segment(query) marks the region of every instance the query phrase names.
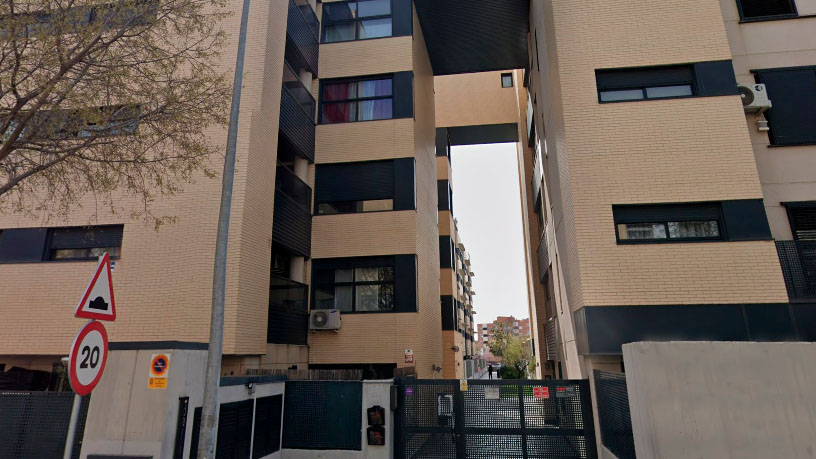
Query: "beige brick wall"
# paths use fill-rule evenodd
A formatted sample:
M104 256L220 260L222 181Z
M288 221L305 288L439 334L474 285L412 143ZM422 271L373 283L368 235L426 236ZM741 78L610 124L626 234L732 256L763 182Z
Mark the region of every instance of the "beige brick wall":
M501 88L501 74L506 71L493 71L454 75L437 76L434 83L437 103L436 110L436 125L440 127L465 126L491 124L516 123L519 119L516 102L516 88L521 86L521 72L517 72L514 76L514 86L510 88Z
M179 340L204 342L208 340L214 248L221 183L201 176L176 196L156 199L152 209L156 215L176 216L177 221L156 231L151 226L130 218L131 209L138 209L139 203L125 196L115 199L120 211L113 215L89 196L68 219L59 220L11 215L0 215L0 228L125 223L122 252L113 274L118 321L106 325L111 341ZM265 337L274 179L275 147L277 138L282 61L285 40L286 2L252 3L250 15L237 150L236 174L230 236L224 353L264 353ZM0 324L0 355L17 354L66 355L74 336L84 321L73 318L73 310L94 270L95 262L0 264L0 314L5 318ZM240 13L225 20L224 29L231 32L220 63L231 78L235 60ZM212 128L207 133L222 152L226 136L226 128ZM224 161L220 153L212 158L212 168L220 172ZM228 7L240 12L241 1L231 0Z
M581 294L569 296L572 309L587 305L727 303L746 302L785 302L787 297L772 242L761 242L627 246L616 245L611 208L612 204L674 202L761 198L762 194L738 96L598 105L594 74L596 68L653 65L725 59L732 57L716 0L695 0L676 4L629 2L544 2L552 5L557 57L557 74L563 105L563 134L555 128L559 170L562 174L562 192L567 187L572 208L564 204L564 218L574 230L576 248L567 243L566 263L573 266L577 258ZM574 277L577 269L571 266L568 277Z
M433 78L420 27L415 17L414 37L401 37L336 44L321 45L321 77L326 78L412 70L414 74L414 118L318 126L316 138L316 162L325 163L409 157L415 157L417 211L407 211L315 217L313 229L313 258L417 253L418 313L344 315L339 332L310 333L310 364L340 363L394 363L404 367L404 351L412 348L419 377L431 377L431 365L442 366L441 337L441 318L439 310L439 278L435 142Z

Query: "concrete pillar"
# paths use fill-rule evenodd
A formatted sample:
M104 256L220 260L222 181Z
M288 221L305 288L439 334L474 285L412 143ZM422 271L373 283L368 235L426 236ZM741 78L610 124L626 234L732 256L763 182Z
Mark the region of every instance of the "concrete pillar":
M307 182L308 166L308 160L296 156L295 159L293 170L296 176L305 182Z
M303 283L305 280L305 257L292 257L290 261L290 279L294 281Z

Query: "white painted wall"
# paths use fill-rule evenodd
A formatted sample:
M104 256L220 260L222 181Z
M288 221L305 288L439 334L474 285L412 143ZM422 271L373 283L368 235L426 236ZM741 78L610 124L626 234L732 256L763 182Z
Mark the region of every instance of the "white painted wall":
M390 408L390 388L393 383L393 380L374 380L363 382L363 388L361 412L361 441L362 447L360 451L331 450L308 450L284 449L282 453L282 459L388 459L393 457L393 446L394 424L393 413ZM383 407L385 411L385 446L368 446L366 437L367 419L367 409L376 405Z
M748 459L787 458L816 458L816 343L699 342L641 342L623 345L623 351L637 457L641 459L730 458Z

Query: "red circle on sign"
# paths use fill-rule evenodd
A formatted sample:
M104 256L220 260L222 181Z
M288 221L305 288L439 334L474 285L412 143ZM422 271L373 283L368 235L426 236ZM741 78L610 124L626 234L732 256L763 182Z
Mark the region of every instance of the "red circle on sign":
M93 321L83 327L77 335L72 346L69 361L69 379L71 387L75 393L81 396L87 395L93 390L100 380L105 367L108 354L108 339L106 331L101 322ZM101 363L98 365L99 369L94 377L90 382L83 384L79 379L75 371L78 357L80 353L80 347L87 336L94 331L98 332L101 336L104 349L102 349Z
M157 377L161 377L166 374L169 366L167 356L163 354L158 354L151 362L151 373ZM158 367L161 371L155 371ZM161 361L162 362L160 365L156 365Z

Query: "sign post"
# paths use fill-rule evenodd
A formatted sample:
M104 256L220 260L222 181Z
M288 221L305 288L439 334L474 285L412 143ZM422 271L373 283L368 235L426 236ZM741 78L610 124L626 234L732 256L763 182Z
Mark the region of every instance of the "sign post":
M108 337L104 325L94 319L114 321L116 317L109 254L105 253L100 259L96 271L75 310L75 317L91 319L80 330L74 339L68 359L68 369L70 386L75 393L70 421L64 449L64 459L71 459L74 440L82 396L89 394L96 386L101 378L108 356Z

